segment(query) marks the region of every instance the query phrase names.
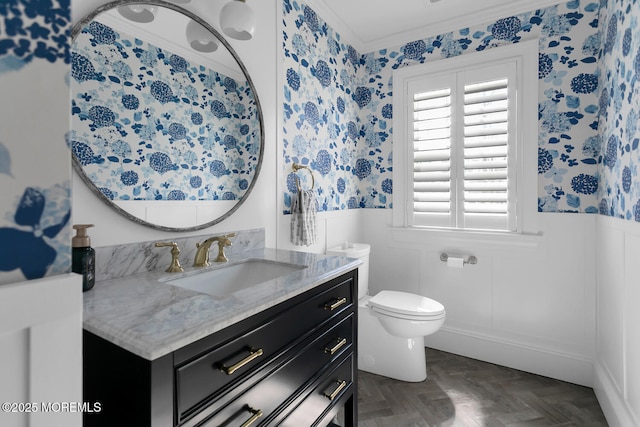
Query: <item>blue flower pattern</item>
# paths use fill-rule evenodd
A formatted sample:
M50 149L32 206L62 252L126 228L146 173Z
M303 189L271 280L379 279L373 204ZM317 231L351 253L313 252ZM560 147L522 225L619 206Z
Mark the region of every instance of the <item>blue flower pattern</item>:
M361 54L348 44L307 5L295 0L283 0L285 93L284 104L284 171L288 174L294 161L309 166L316 172L316 194L320 211L359 208L392 208L393 135L392 122L392 73L395 69L533 39L539 39L539 71L538 206L540 212L598 212L599 168L602 163L598 125L603 105L609 105L609 96L601 96L603 72L598 68L601 41L612 50L624 44L615 40L617 27L602 37L598 22L601 8L598 3L573 0L566 3L498 20L487 24L439 35L371 53ZM622 89L621 82L604 88L610 93L619 93L618 109L628 94L630 82ZM329 173L325 164L316 160L321 151L329 154L332 162ZM640 68L640 54L627 55L627 69L633 69L636 56ZM290 193L286 191L284 212L290 209ZM346 163L343 152L352 153ZM638 41L629 40L624 46L631 46ZM616 17L613 25L621 25ZM628 3L634 0L616 0Z
M6 137L5 129L0 129L0 184L4 197L0 215L0 241L11 242L0 256L0 284L15 282L21 280L14 273L18 271L27 280L71 272L71 249L70 245L71 229L70 219L71 199L70 174L60 170L58 160L48 157L54 151L48 150L39 150L39 144L59 144L56 149L66 154L63 134L64 124L58 127L47 124L37 123L51 133L51 138L45 142L33 139L28 125L34 121L27 117L15 117L16 127L25 126L19 137ZM12 106L14 97L27 96L34 105L51 93L27 92L33 85L32 79L37 76L47 82L48 87L62 88L65 81L52 81L49 77L67 69L72 59L69 53L69 33L71 26L71 12L69 2L64 0L3 0L0 4L0 80L5 72L14 84L18 80L19 86L7 88L7 84L3 88L3 102L5 107ZM33 186L33 175L31 171L12 169L12 161L26 156L38 164L44 157L47 162L53 162L48 170L39 171L38 176L42 178L41 186ZM81 73L98 78L90 69L80 66ZM22 196L12 200L11 195L15 189L23 191ZM6 183L12 191L4 193ZM25 182L25 174L30 174Z
M74 47L71 75L74 96L72 100L73 132L70 138L72 149L96 187L106 189L102 194L114 200L237 200L243 196L257 167L260 131L256 104L248 82L236 80L200 65L192 64L184 58L93 21L77 37Z
M600 116L599 127L602 137L602 147L603 158L600 170L601 175L598 191L600 214L632 221L640 222L640 179L638 175L638 166L640 162L640 127L638 122L640 114L640 34L638 24L640 20L640 11L636 0L610 0L603 3L600 20L604 27L602 31L605 35L601 59L600 82L602 93L600 97Z
M575 1L465 30L363 55L346 45L309 7L285 0L285 55L287 75L285 89L285 161L288 172L293 160L309 165L322 149L330 155L330 171L327 175L316 174L319 207L325 210L370 207L390 208L390 199L381 197L392 193L391 166L391 86L389 69L500 45L540 36L540 77L539 205L540 211L595 212L609 216L640 222L640 181L638 177L640 135L638 131L640 58L639 19L635 0L613 0L584 3ZM69 53L70 6L68 2L7 0L0 5L0 74L42 64L72 63L72 80L102 82L109 76L129 79L127 69L122 64L105 74L84 57ZM42 221L48 218L59 221L70 208L69 183L41 190L47 202ZM51 241L58 254L54 265L36 276L69 270L69 232L58 233L65 242ZM111 143L113 155L129 158L141 148L123 143L117 132L103 132L114 137ZM316 128L300 119L308 100L313 100L323 113ZM73 150L81 150L85 164L104 162L108 159L80 141ZM0 144L0 172L11 178L11 149ZM141 139L148 140L158 133L157 122L150 120L135 130ZM96 45L114 40L116 36L103 28L95 28L91 38ZM151 68L159 62L158 53L151 50L138 51L140 62ZM371 133L380 134L383 128L389 136L375 151L365 144ZM369 88L372 100L361 110L354 95L358 87ZM122 96L122 108L136 110L150 97L128 97ZM189 181L192 188L210 187L198 173L192 173ZM556 176L544 177L552 168L569 170L558 185ZM6 205L4 217L13 217L20 203ZM192 113L193 125L201 125L206 114ZM116 178L132 183L136 176L125 171ZM203 135L196 143L214 146L215 139ZM288 174L288 191L295 191L295 176ZM116 121L121 124L123 112L111 105ZM362 160L370 160L370 175L360 180L366 167ZM331 69L332 82L325 87L327 72L324 63ZM166 198L181 198L180 190L172 190ZM169 91L160 95L169 102L176 101ZM311 67L320 62L321 73L311 74ZM114 199L116 192L103 187L102 192ZM233 197L233 193L221 193L221 198ZM301 141L294 151L292 141ZM55 226L41 223L40 228ZM248 185L244 178L239 187ZM326 170L324 159L319 165Z
M69 2L64 0L29 1L19 0L3 0L0 4L0 72L20 69L36 59L41 59L51 63L62 61L67 64L70 62L68 33L70 28L71 17Z

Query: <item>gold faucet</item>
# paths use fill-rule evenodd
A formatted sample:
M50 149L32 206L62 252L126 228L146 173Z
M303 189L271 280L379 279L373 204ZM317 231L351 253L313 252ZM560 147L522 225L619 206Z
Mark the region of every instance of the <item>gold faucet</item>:
M210 265L209 260L209 250L212 243L217 241L219 249L219 253L214 262L227 262L228 260L224 252L224 247L233 245L230 238L235 236L235 233L225 235L212 237L207 239L201 243L196 243L197 251L195 257L193 267L205 267Z
M172 260L170 265L166 272L183 272L184 270L180 264L179 259L180 250L176 242L156 242L154 247L171 247Z

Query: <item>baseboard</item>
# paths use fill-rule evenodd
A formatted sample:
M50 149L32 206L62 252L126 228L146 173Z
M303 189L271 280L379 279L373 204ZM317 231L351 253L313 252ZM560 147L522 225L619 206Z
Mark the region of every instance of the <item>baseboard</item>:
M619 391L607 370L600 363L596 362L594 368L594 391L604 414L610 427L634 427L640 425L640 420L635 420L624 398Z
M425 337L425 346L504 366L588 387L593 387L593 361L585 356L565 353L509 341L494 337L475 333L471 331L461 330L448 327L444 327L439 331L432 335Z

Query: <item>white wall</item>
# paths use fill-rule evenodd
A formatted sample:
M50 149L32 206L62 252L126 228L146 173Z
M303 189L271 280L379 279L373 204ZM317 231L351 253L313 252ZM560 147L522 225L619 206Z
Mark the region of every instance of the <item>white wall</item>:
M406 232L391 227L391 209L359 209L350 211L324 212L318 214L318 243L309 247L294 246L289 241L290 215L278 215L278 247L319 253L346 240L371 244L370 293L374 294L383 289L401 290L431 297L443 303L447 312L447 320L441 331L426 338L427 346L587 386L593 386L593 361L595 348L596 266L596 215L536 214L541 237L528 237L515 241L460 240L446 234ZM448 268L439 258L442 252L457 255L476 255L479 264L461 269Z
M249 41L228 40L246 66L256 88L263 112L265 128L265 144L263 164L257 183L245 202L231 217L209 228L191 233L180 233L180 236L214 234L243 229L266 228L266 245L272 247L276 245L276 139L276 70L277 50L279 46L276 40L276 0L260 0L251 4L258 18L258 25L253 39ZM93 246L104 246L154 240L168 239L178 234L159 231L139 225L117 214L109 208L91 192L74 172L72 192L73 198L73 223L93 223L96 227L90 230ZM217 16L224 2L193 2L183 6L189 10L196 13L215 28L218 28ZM74 24L98 6L109 2L105 0L72 0L72 18Z
M446 234L406 232L391 227L391 209L360 209L351 211L323 212L318 215L318 244L308 247L297 247L289 243L289 215L279 215L278 246L287 249L321 252L346 240L368 243L372 246L370 269L370 293L374 294L383 289L401 290L431 297L443 303L447 312L447 320L442 330L426 338L427 346L587 386L593 386L593 361L595 348L596 266L596 215L536 214L541 237L528 237L515 241L460 240ZM439 259L442 252L457 255L476 255L479 264L458 269L448 267Z
M457 238L446 233L408 232L391 228L391 210L363 210L362 227L364 241L372 245L370 280L371 293L391 289L419 293L439 301L445 306L447 317L445 325L439 332L426 338L427 346L588 386L592 385L592 364L595 336L595 246L594 235L596 215L538 214L538 223L542 236L523 238L516 241ZM456 255L477 256L478 264L458 269L449 267L439 259L442 252Z
M290 229L291 215L286 215L280 214L278 218L278 238L277 247L283 249L317 253L323 253L328 249L340 245L345 241L356 242L362 241L362 230L361 226L362 210L360 209L351 210L322 212L318 213L317 218L317 224L318 236L316 244L309 246L297 246L291 243L290 238Z
M78 411L47 411L45 405L67 402L82 402L82 277L75 274L55 275L57 276L3 285L0 289L0 383L0 401L35 405L26 410L0 411L0 424L4 427L82 427L82 414Z
M636 223L598 215L597 226L598 269L597 280L597 347L595 369L595 388L597 396L609 423L613 427L640 426L640 258L640 226Z

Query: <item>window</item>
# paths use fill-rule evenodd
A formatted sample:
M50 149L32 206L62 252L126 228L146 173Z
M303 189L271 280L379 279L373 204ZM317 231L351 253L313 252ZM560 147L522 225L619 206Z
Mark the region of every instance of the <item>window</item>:
M412 113L412 136L408 142L413 152L413 217L411 223L418 225L507 230L515 230L515 166L513 162L516 156L514 139L516 105L515 98L515 63L510 63L427 77L409 83L409 108Z
M403 226L522 232L523 204L518 196L523 191L525 175L522 160L524 156L523 141L528 139L527 145L537 146L536 130L537 73L525 72L526 67L537 67L537 61L527 65L522 52L516 52L515 45L399 70L394 75L394 223ZM534 193L527 193L535 201L537 193L534 186ZM533 86L534 92L527 94L527 86ZM527 97L534 99L534 104L526 102ZM527 138L525 132L527 128L531 134ZM527 78L534 79L525 84ZM528 162L536 161L534 156Z

